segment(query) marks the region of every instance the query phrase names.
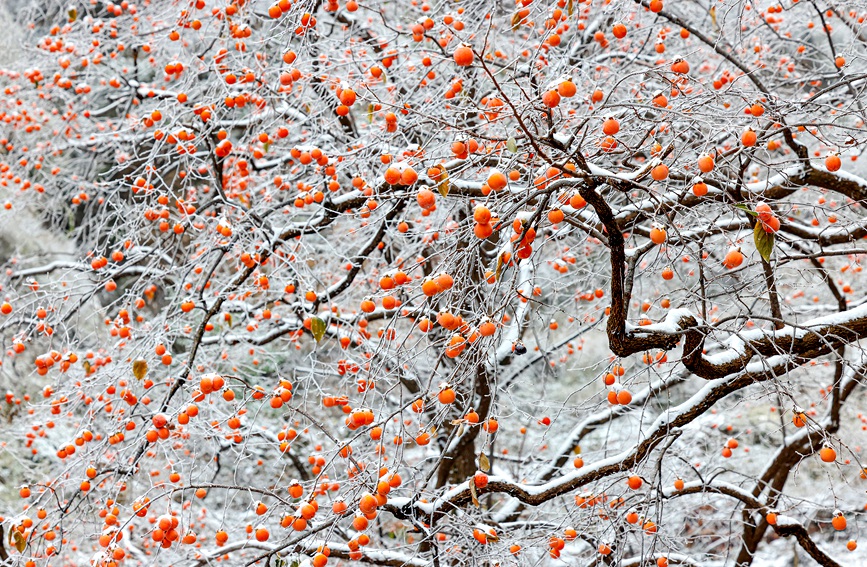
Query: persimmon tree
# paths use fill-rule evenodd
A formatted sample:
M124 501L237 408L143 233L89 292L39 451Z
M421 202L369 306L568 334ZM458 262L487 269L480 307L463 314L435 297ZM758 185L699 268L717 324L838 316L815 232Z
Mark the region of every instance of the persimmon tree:
M2 71L2 223L38 223L71 244L71 255L20 244L0 274L5 498L0 560L15 565L278 565L301 564L448 565L465 564L750 565L769 549L828 565L855 564L867 473L861 451L867 419L859 413L867 322L860 259L867 250L867 180L859 174L865 136L865 3L627 0L484 2L226 1L64 2L48 0L18 14L29 30L18 63Z

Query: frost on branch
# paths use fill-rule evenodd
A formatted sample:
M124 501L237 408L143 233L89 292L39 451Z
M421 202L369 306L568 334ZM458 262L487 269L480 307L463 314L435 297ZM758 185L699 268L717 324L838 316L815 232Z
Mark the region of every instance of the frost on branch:
M859 412L867 321L861 261L867 250L865 131L865 2L821 3L522 0L514 3L221 0L48 3L13 5L6 28L23 30L0 67L0 341L0 414L6 434L0 447L0 562L27 565L344 565L578 564L746 566L810 560L826 566L865 563L857 538L863 524L865 419Z

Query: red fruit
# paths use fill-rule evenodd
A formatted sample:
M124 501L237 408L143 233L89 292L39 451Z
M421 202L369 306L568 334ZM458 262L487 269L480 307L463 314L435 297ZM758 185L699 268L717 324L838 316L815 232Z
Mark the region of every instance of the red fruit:
M498 171L494 171L488 176L487 183L494 191L498 191L504 189L507 185L508 182L506 176L502 173ZM490 212L488 211L487 221L481 221L476 218L477 222L488 222L490 219ZM479 210L478 206L476 210Z
M731 249L726 255L723 263L725 267L729 269L733 269L741 265L744 259L743 255L739 249Z
M770 206L766 203L758 203L754 210L758 215L760 219L765 220L773 216L773 212Z
M698 160L698 167L702 173L708 173L714 169L714 162L713 158L709 155L702 155Z
M667 237L666 231L662 228L658 227L654 227L650 232L650 238L653 243L659 245L665 242Z
M558 85L558 92L561 96L565 98L569 98L573 96L577 93L577 88L575 84L570 80L566 80Z
M615 134L619 132L620 127L619 123L616 119L612 118L607 118L603 123L603 133L609 136L613 136Z
M682 59L678 59L672 64L671 69L674 72L680 74L685 74L689 73L690 69L688 62Z
M484 488L488 483L488 475L481 471L477 471L474 476L474 483L477 488Z
M624 38L627 34L627 27L623 24L619 22L613 25L612 31L613 35L618 39Z
M773 234L779 231L780 225L780 220L776 217L772 216L766 220L762 219L761 221L763 230L767 233Z
M417 195L417 201L419 205L422 209L431 209L435 204L435 196L433 192L427 189L420 189Z
M466 46L460 46L455 50L453 54L453 58L455 62L458 66L466 67L472 65L474 59L474 55L470 47Z
M560 101L560 96L557 90L551 90L544 93L542 97L542 100L545 105L550 108L553 108L559 105Z
M653 179L657 181L661 181L667 179L669 172L669 168L664 164L660 164L651 169L651 175Z

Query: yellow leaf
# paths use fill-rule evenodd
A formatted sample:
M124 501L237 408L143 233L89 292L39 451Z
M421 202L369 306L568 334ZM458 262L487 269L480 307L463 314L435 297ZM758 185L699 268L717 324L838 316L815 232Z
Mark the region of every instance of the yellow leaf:
M148 371L148 363L143 359L136 359L132 365L132 369L134 377L138 380L142 380L146 375Z
M449 174L443 165L439 166L442 172L437 186L439 192L443 197L447 197L449 193L450 189Z
M577 455L580 455L581 451L581 449L580 445L576 445L573 449L573 453Z
M26 539L18 530L12 530L11 534L10 541L18 551L19 553L23 553L26 548L27 544Z
M311 331L317 343L321 341L325 334L326 330L326 324L323 320L318 317L312 317Z

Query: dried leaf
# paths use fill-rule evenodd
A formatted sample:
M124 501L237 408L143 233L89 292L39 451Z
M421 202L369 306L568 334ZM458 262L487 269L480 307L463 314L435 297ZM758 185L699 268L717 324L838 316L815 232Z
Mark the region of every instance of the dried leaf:
M765 231L761 222L757 222L754 229L754 240L756 248L762 257L767 262L769 262L773 251L774 243L774 235Z
M373 123L374 113L374 108L373 104L368 104L368 109L366 115L369 123Z
M567 5L567 15L571 17L573 15L574 9L573 0L568 0Z
M146 375L148 371L148 364L146 360L142 359L136 359L132 365L132 370L134 377L138 380L142 380Z
M573 453L577 455L580 455L581 451L581 449L580 445L576 445L573 449Z
M512 31L516 31L520 27L520 23L522 19L518 12L515 12L512 17L511 23L512 27Z
M441 173L439 181L437 187L439 192L443 197L447 197L449 193L450 189L450 184L448 171L442 166L440 166Z
M474 479L471 478L468 483L469 485L472 501L476 507L480 507L480 503L477 496L477 492L475 484Z
M480 453L479 458L479 468L484 472L490 472L491 468L489 459L487 457L484 453Z
M498 535L492 530L490 532L486 534L488 542L498 542L500 539Z
M311 330L312 334L317 343L321 341L324 336L326 329L326 323L322 319L317 317L313 317L311 324Z
M497 262L495 270L495 281L499 281L502 273L503 268L505 264L502 253L497 256Z
M457 436L459 437L462 436L465 430L465 424L462 422L461 422L458 428Z

